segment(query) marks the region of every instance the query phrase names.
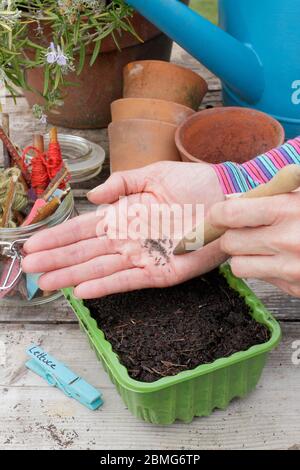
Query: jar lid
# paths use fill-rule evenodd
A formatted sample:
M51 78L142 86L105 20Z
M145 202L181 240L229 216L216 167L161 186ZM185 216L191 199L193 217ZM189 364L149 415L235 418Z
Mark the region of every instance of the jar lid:
M86 181L95 177L101 172L105 157L105 151L103 147L88 140L82 137L70 134L58 134L58 140L61 148L63 159L71 175L70 183L77 183ZM48 135L44 136L45 145L47 148L50 140Z
M105 159L105 151L102 146L89 141L87 139L73 135L58 134L58 140L60 144L64 161L71 175L71 182L82 182L92 178L99 174L102 169L102 166ZM45 135L45 142L47 146L49 143L49 137Z

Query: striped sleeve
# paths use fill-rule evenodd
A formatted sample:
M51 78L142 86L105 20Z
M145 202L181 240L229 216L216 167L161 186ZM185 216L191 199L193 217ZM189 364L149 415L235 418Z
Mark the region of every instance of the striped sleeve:
M230 162L214 165L214 168L218 176L224 194L228 194L240 192L245 192L269 181L283 167L290 164L300 164L300 136L295 139L289 141L280 147L269 151L257 157L250 161L243 164L238 164Z

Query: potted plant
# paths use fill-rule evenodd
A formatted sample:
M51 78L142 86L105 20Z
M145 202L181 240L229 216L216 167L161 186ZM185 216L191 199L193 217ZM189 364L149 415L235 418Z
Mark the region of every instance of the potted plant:
M127 63L138 59L170 59L171 41L145 19L138 14L122 0L0 0L0 79L11 93L15 94L18 88L23 88L26 96L36 115L45 121L47 115L50 122L56 125L79 128L96 128L106 126L110 120L110 103L122 95L122 69Z

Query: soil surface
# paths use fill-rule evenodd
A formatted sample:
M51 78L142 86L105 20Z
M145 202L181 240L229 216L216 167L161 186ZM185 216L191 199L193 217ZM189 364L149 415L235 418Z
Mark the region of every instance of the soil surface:
M228 286L226 281L216 270L207 275L170 288L135 291L130 293L113 295L100 299L85 301L85 305L90 309L91 314L119 357L122 364L126 366L131 377L139 381L152 382L166 376L172 376L182 371L193 369L199 365L212 362L218 358L229 356L236 352L247 350L252 346L268 341L270 335L267 328L253 320L249 312L249 308L238 294Z

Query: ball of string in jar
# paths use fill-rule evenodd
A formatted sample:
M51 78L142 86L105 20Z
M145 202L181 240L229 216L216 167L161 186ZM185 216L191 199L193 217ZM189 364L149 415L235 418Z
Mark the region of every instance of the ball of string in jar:
M14 176L20 177L22 172L17 168L11 168L4 170L0 171L0 222L2 221L1 217L3 213L3 209L6 201L9 189L11 178ZM25 209L28 205L28 196L23 184L18 180L16 184L16 188L15 195L12 206L12 210L15 211L20 212ZM8 224L8 228L14 228L18 225L14 222L13 215L11 213Z

